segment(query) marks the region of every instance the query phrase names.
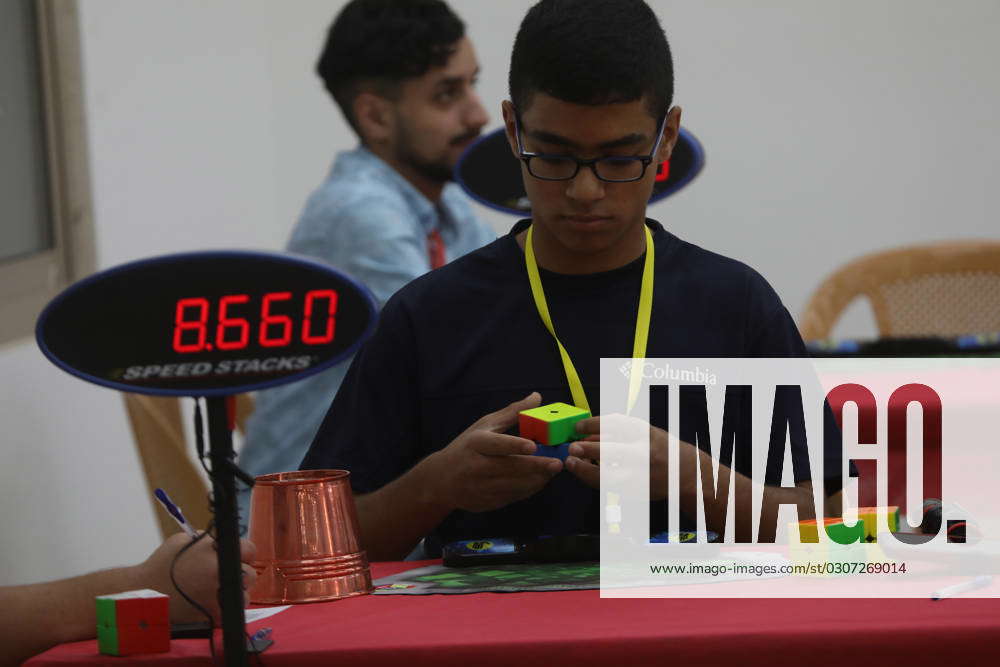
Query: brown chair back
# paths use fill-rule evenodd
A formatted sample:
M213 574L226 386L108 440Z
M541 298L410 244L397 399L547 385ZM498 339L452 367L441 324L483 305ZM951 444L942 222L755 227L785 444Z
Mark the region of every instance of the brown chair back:
M880 336L953 336L1000 331L1000 240L942 242L883 251L854 260L828 276L814 292L801 319L800 329L804 340L827 339L840 315L855 298L864 297L870 302Z

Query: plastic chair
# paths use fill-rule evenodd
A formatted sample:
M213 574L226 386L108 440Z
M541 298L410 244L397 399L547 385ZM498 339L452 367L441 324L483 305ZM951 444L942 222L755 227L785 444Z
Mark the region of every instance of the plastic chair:
M857 297L868 297L880 336L909 337L931 336L952 337L967 334L1000 332L1000 240L942 242L882 251L854 260L827 277L814 292L801 319L800 331L805 340L828 339L835 324L847 306Z
M153 492L157 487L165 489L171 498L183 511L188 522L198 529L204 529L211 518L208 486L192 452L195 448L187 443L183 424L180 399L171 397L158 397L123 392L123 398L144 473L149 493L163 538L181 530L175 521L167 514L153 497ZM254 403L251 394L236 395L236 423L238 432L245 433L246 420L253 411ZM207 414L205 423L207 435Z

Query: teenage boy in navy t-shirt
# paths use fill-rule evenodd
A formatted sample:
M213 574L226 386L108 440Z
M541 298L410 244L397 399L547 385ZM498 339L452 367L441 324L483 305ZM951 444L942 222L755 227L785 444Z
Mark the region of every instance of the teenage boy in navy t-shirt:
M644 216L658 164L669 159L678 136L682 110L672 105L673 73L669 47L656 16L642 0L543 0L528 12L516 38L510 66L510 96L502 107L510 148L520 160L533 218L519 222L505 237L407 285L385 306L376 332L357 355L301 467L350 470L365 545L372 559L400 559L426 536L431 555L445 541L468 538L598 532L599 442L575 442L566 461L533 455L535 444L510 433L519 411L549 402L574 402L556 343L539 316L525 264L528 234L554 330L573 361L592 413L599 415L599 358L632 356L641 284L651 277L653 298L646 357L803 357L805 349L791 317L767 282L749 267L684 242ZM812 497L807 464L793 488L773 488L771 500L793 504ZM666 432L654 427L651 439L654 463L666 460ZM664 503L666 479L650 479L655 502ZM584 434L598 434L599 416L581 423ZM681 457L707 457L690 444L681 443ZM718 528L716 507L705 512L708 529ZM653 245L655 263L646 274L647 242ZM682 489L682 503L694 503L693 491ZM666 465L652 465L653 475L665 476ZM805 457L802 446L793 446L793 457Z

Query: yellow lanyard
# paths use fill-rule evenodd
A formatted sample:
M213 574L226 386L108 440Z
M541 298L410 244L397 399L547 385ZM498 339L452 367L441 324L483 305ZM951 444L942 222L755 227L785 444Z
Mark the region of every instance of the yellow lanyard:
M636 323L629 388L628 413L633 408L641 383L642 360L645 358L651 314L654 273L654 246L652 236L648 227L644 225L646 241L646 251ZM537 310L547 329L554 338L559 350L574 404L578 408L590 411L590 407L577 372L568 353L556 335L547 305L533 250L532 239L532 227L528 228L524 251L529 281Z

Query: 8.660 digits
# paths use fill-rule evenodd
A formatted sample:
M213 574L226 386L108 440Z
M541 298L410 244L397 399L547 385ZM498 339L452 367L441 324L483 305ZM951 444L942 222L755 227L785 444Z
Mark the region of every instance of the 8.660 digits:
M267 292L262 298L258 317L249 319L232 315L229 309L251 302L250 294L225 295L218 299L215 322L210 323L211 302L205 297L191 297L178 300L175 307L173 346L175 352L185 354L217 349L226 351L246 348L250 343L252 329L256 328L255 340L260 346L269 348L282 347L291 344L295 333L295 323L290 315L274 313L275 306L292 299L292 292ZM336 315L338 295L335 290L311 290L305 294L299 337L305 345L319 345L332 342L335 335Z

